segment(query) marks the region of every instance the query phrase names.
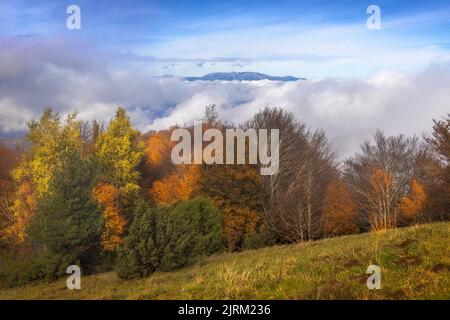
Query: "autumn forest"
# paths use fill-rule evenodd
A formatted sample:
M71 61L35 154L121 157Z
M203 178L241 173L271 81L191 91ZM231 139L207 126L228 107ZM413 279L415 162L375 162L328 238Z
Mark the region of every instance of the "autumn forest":
M52 280L64 276L69 265L79 265L85 275L114 270L123 279L146 276L156 271L171 271L194 263L203 257L222 251L232 252L386 229L390 229L437 221L448 221L450 216L450 114L430 121L430 133L419 136L387 136L379 130L352 157L339 161L322 129L313 129L282 108L264 108L237 126L221 119L214 106L207 106L202 119L204 127L224 131L228 128L280 129L279 171L273 175L260 175L260 164L173 164L170 155L176 142L171 140L171 134L179 125L160 131L140 132L132 127L125 109L119 108L110 123L81 120L75 112L64 117L51 109L46 109L39 118L29 120L27 134L22 140L0 144L0 256L2 263L0 270L0 286L15 286L42 279ZM183 125L187 130L194 130L191 125Z

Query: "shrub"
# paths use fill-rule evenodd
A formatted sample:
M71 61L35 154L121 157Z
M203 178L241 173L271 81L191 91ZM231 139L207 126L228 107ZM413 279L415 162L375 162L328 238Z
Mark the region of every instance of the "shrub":
M210 201L202 198L197 198L189 201L183 201L171 207L162 207L157 210L157 222L156 239L160 252L159 270L168 271L193 263L200 257L209 255L219 250L221 245L221 227L219 211Z
M69 259L66 268L73 263L68 255L57 255L39 252L32 252L33 248L23 245L19 247L11 248L7 251L0 252L0 261L1 265L0 272L0 286L7 287L11 287L23 285L36 280L41 280L43 279L52 280L56 279L57 275L61 275L65 273L66 269L64 267L66 261L63 260Z
M158 270L163 271L170 271L193 263L203 256L209 255L221 249L221 228L219 212L209 200L197 198L192 200L183 201L173 205L159 207L153 211L142 201L137 207L135 219L131 225L129 234L125 240L124 246L119 249L118 262L117 266L118 274L121 278L130 278L144 276Z
M7 250L0 252L0 262L1 266L0 271L0 287L4 287L19 286L40 278L39 274L35 274L37 267L36 258L29 255L25 255L12 250L6 251Z
M158 264L158 252L155 243L155 231L156 227L155 214L144 200L140 200L135 210L135 217L133 222L130 227L128 236L125 238L123 247L118 247L117 271L120 278L133 278L147 275L154 271Z

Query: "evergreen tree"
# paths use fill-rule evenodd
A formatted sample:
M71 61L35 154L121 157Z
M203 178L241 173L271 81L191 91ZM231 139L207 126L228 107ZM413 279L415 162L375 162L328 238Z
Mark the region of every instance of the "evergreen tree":
M193 263L202 256L207 256L221 249L221 229L219 212L208 199L197 198L192 200L180 202L170 206L164 206L151 210L144 201L140 201L135 212L135 218L129 230L129 234L125 239L123 247L119 248L117 271L120 278L130 278L144 276L156 271L170 271Z
M136 207L134 220L129 230L129 235L125 239L124 246L119 248L118 253L117 271L119 276L122 278L131 278L145 276L156 270L158 263L158 252L155 243L155 235L156 223L154 213L149 206L144 200L140 199Z
M78 264L85 272L89 271L98 255L102 220L100 212L91 194L95 171L90 161L81 161L79 153L67 154L67 158L50 185L52 191L49 196L39 201L37 207L37 213L28 230L31 239L41 247L43 259L44 273L47 277L59 276L65 273L67 267L72 264Z
M167 271L179 268L194 263L200 256L207 256L217 251L221 248L221 240L222 232L220 220L220 214L217 208L209 200L201 198L196 198L188 201L182 201L170 207L161 207L157 209L157 218L156 241L159 248L160 261L159 264L159 270Z

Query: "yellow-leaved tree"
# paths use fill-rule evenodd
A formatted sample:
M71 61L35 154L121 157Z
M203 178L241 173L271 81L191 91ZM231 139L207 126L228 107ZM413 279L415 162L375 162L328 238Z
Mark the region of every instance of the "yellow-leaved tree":
M100 184L113 186L117 192L117 198L118 206L114 209L118 210L118 216L128 223L131 219L131 214L140 190L139 181L140 175L137 169L144 154L144 144L140 136L140 133L131 126L130 120L123 108L119 108L116 113L115 117L109 122L107 129L100 134L95 145L95 155L98 162L100 177ZM123 232L122 227L122 223L107 221L105 223L108 227L105 232L113 236L109 237L104 234L103 241L103 245L105 249L115 248L118 242L117 236L121 238ZM105 213L107 219L118 219L116 215L109 215Z
M70 113L67 117L65 121L61 121L60 115L50 108L45 110L39 120L33 120L28 123L29 130L27 134L26 139L29 144L29 149L26 156L24 156L21 163L14 171L13 175L17 186L15 199L12 208L12 221L7 231L8 234L20 243L26 241L26 228L31 219L33 218L37 202L50 194L50 185L55 173L61 169L68 154L79 151L82 145L80 133L80 124L76 113Z

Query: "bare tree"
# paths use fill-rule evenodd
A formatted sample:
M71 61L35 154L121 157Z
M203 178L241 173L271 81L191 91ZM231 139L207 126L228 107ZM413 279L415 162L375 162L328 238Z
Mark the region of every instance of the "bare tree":
M272 229L282 241L296 242L310 240L318 237L322 229L321 225L325 191L326 186L330 180L335 169L334 156L330 150L327 140L323 131L309 131L305 125L297 121L292 113L278 108L265 108L253 117L245 126L254 128L280 129L280 149L279 170L277 174L263 177L263 184L261 196L267 220Z
M356 196L361 213L359 221L361 227L376 229L395 227L399 224L398 203L410 190L411 182L413 178L420 180L425 178L426 172L423 165L429 156L427 150L417 137L408 138L402 135L387 137L380 131L376 131L373 144L367 141L361 146L361 152L344 162L344 177Z
M430 173L431 178L427 185L430 198L428 211L429 220L435 220L444 221L450 219L450 113L439 120L433 120L434 123L433 130L430 136L426 136L424 137L434 154L436 159L435 158L433 169Z
M93 153L95 144L100 134L104 129L103 124L99 124L96 120L90 121L86 121L82 120L80 123L80 133L82 144L81 156L84 158Z

